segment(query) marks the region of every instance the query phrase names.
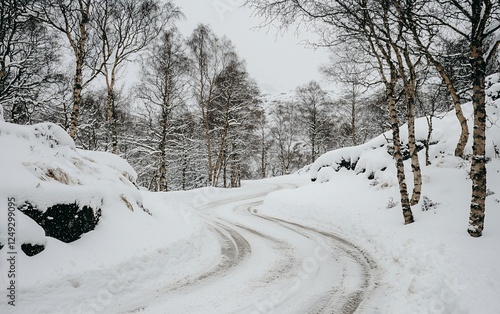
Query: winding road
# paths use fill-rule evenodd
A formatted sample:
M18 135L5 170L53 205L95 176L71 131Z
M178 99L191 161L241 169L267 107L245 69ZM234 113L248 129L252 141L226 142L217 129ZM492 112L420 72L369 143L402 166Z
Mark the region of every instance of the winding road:
M275 184L266 192L222 200L206 204L200 211L212 231L219 240L221 247L221 256L218 264L201 274L166 287L157 293L164 300L156 307L141 308L130 312L163 313L248 313L252 314L275 313L329 313L342 314L363 312L364 304L377 287L376 264L370 256L351 242L335 234L316 229L303 225L265 216L259 213L257 207L263 202L264 196L275 190L296 187L288 184Z

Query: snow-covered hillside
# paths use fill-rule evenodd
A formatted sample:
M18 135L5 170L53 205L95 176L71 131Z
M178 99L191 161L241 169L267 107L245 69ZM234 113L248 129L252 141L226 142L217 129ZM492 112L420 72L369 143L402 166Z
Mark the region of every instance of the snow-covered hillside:
M278 104L282 104L288 102L296 102L298 99L296 90L291 90L287 92L275 93L266 93L260 96L260 100L262 101L263 110L264 109L268 115L274 107L275 108ZM338 98L338 92L333 90L324 90L326 98L330 100Z
M332 170L338 171L341 167L353 170L358 174L362 173L372 179L376 179L380 182L386 180L390 181L395 178L395 166L389 153L392 148L392 130L387 132L359 146L340 149L329 152L319 157L307 170L310 170L312 180L326 181L331 179L333 174ZM436 165L444 162L463 163L452 156L460 135L460 128L454 111L450 111L440 118L433 118L433 129L429 144L429 161ZM500 74L488 76L487 83L488 107L487 105L488 122L486 152L487 158L494 159L500 157L500 134L499 130L500 124L500 101L498 100L500 92ZM423 150L428 137L428 122L424 117L415 121L417 148ZM466 103L462 107L465 117L469 120L470 138L464 152L466 156L472 155L473 112L472 103ZM400 128L403 150L403 154L408 156L408 132L407 123ZM420 154L420 159L425 166L425 154Z

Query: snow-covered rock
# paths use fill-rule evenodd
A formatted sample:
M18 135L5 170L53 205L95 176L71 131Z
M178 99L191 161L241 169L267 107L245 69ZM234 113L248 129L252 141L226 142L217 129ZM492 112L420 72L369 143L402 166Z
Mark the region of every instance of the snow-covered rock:
M500 98L500 73L496 73L496 74L488 76L486 80L487 94L487 96L494 100Z
M85 152L77 149L71 137L60 127L51 123L44 123L31 126L24 126L3 122L0 126L0 145L2 152L0 159L0 167L2 175L0 182L0 189L6 197L15 199L17 208L33 219L45 230L45 234L66 242L75 241L82 234L94 229L101 215L101 209L132 211L143 211L142 196L135 186L136 174L126 161L112 154ZM44 244L39 231L34 239L27 235L36 229L31 222L23 224L23 228L19 230L19 238L23 243ZM19 219L30 221L25 215L19 213Z

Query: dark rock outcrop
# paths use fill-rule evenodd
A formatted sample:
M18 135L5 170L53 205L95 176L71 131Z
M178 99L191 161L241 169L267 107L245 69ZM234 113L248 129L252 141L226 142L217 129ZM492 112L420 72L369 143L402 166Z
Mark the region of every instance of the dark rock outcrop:
M43 245L27 243L25 243L21 245L21 250L28 256L34 256L38 254L44 250L45 248L45 246Z
M18 208L18 209L31 218L44 229L46 235L57 239L66 243L72 242L80 238L82 234L86 233L95 229L101 215L101 209L95 210L87 206L80 208L77 203L67 204L57 204L48 208L43 212L28 202L26 202Z

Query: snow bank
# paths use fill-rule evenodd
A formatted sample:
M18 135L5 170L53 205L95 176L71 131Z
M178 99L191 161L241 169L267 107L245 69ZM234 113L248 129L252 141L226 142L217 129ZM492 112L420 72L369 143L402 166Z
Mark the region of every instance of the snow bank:
M45 123L32 126L21 126L0 121L0 244L7 244L8 199L14 198L16 207L36 209L38 218L43 216L45 225L58 219L62 212L53 210L63 203L65 209L79 208L74 217L82 216L86 205L99 219L94 230L83 234L76 241L65 243L53 237L31 218L29 211L16 210L17 305L14 309L2 301L0 305L0 313L103 313L123 302L124 296L130 296L145 286L152 287L168 285L210 267L217 262L220 250L218 242L192 207L172 202L165 193L140 192L135 185L137 174L126 161L112 154L79 150L66 132L55 124ZM7 287L7 263L0 263L0 287ZM0 259L6 260L7 246L0 249ZM193 196L188 194L188 198L184 200L187 205ZM39 253L31 256L23 251Z

